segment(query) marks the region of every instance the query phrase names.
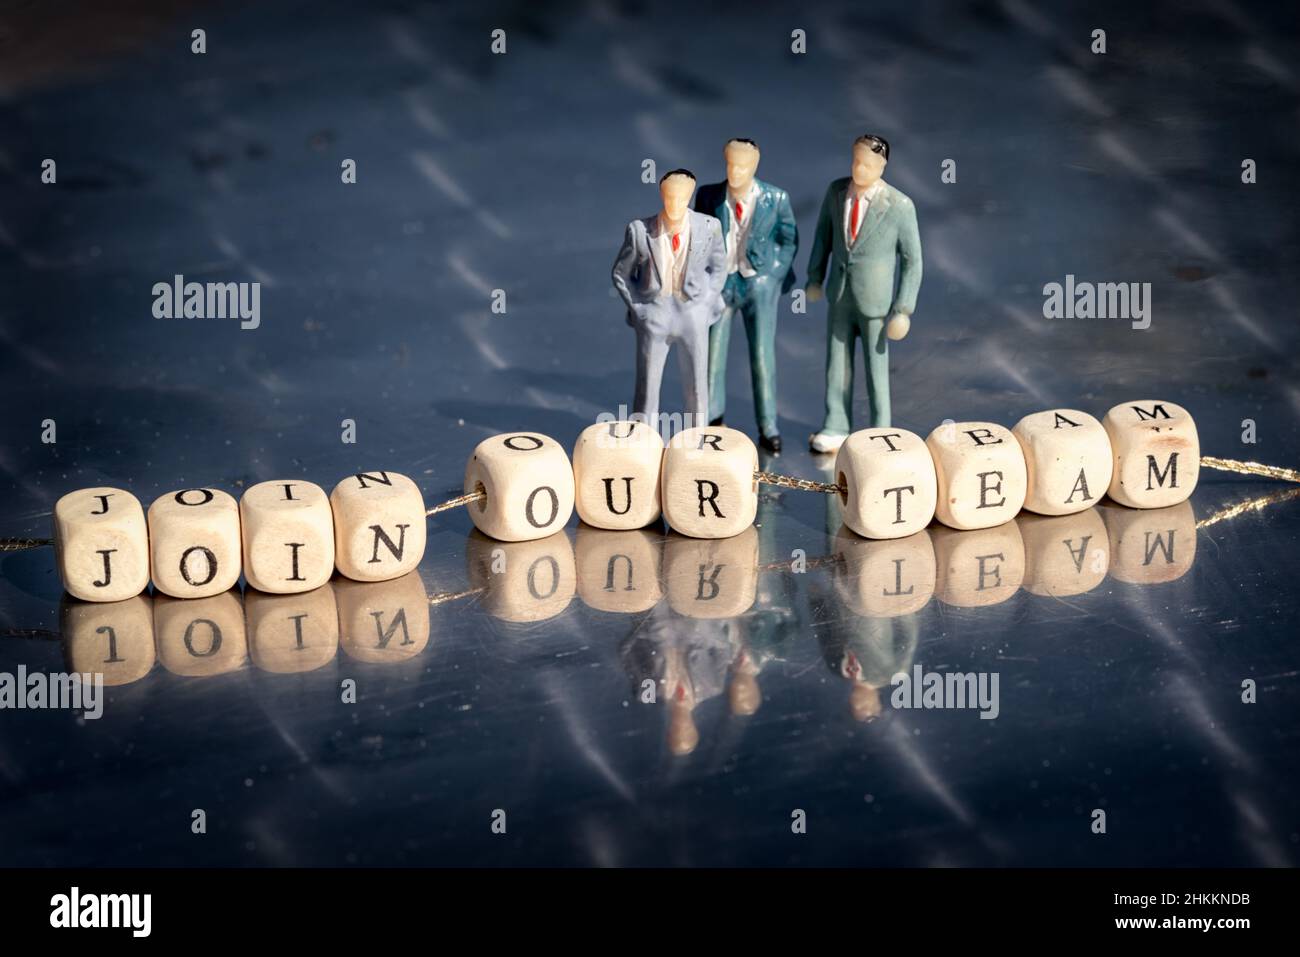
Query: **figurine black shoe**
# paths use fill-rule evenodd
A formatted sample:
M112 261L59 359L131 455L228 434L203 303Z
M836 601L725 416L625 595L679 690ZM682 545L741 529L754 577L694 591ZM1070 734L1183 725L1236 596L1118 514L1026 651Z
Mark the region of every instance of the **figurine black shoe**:
M712 427L722 426L725 424L723 416L718 416L710 421L709 424Z
M781 440L779 435L774 435L770 436L760 436L760 446L773 454L779 454L782 446Z

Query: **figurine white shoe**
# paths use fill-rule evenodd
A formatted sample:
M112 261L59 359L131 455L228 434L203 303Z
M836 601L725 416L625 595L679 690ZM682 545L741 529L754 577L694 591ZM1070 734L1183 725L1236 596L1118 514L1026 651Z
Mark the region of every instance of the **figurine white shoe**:
M847 439L847 435L839 435L828 433L821 432L813 434L810 438L810 450L816 453L827 453L836 452Z

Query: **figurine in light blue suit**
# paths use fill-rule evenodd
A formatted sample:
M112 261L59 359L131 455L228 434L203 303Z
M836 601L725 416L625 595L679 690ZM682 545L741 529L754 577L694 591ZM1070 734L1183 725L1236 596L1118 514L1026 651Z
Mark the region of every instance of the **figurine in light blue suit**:
M727 278L722 294L727 310L710 331L709 364L710 424L722 424L725 410L727 354L733 317L741 317L748 341L752 390L761 446L775 454L781 449L777 416L775 339L779 298L793 287L795 279L793 264L798 244L797 226L788 195L781 189L755 178L760 156L758 145L751 139L734 138L723 146L727 181L699 187L694 208L719 219L727 253Z
M922 255L913 201L881 178L889 156L889 143L881 137L869 134L858 138L853 145L852 175L830 183L821 208L808 268L807 299L813 303L825 296L829 304L825 412L822 428L809 439L812 452L835 452L851 431L855 341L862 338L872 427L889 426L891 417L888 375L888 339L901 340L907 333L922 278Z
M714 218L689 209L696 182L690 170L678 169L664 174L659 183L663 208L659 214L630 222L611 272L613 285L626 307L626 322L636 330L636 376L633 414L641 417L653 428L660 431L659 396L663 369L670 346L677 344L685 397L686 428L706 425L709 401L707 374L709 329L723 314L721 291L726 278L724 245L719 222Z

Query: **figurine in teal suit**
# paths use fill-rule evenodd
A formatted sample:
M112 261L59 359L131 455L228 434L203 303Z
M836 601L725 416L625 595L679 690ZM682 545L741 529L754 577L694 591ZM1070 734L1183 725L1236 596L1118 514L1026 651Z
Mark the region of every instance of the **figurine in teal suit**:
M872 428L891 425L888 373L888 339L902 339L908 331L922 277L922 257L915 210L911 199L881 179L890 151L885 139L869 134L855 140L851 176L833 181L826 192L819 216L808 269L807 300L814 303L825 295L829 303L825 413L822 428L809 439L813 452L835 452L851 431L855 341L859 336L863 342Z
M748 342L752 388L761 446L774 453L781 451L776 401L775 338L779 298L795 285L793 264L798 244L797 226L786 191L755 178L760 156L756 142L738 137L724 144L727 181L699 187L694 209L720 220L727 254L727 276L722 295L727 310L709 332L709 388L711 425L721 424L725 413L727 356L733 315L743 319Z

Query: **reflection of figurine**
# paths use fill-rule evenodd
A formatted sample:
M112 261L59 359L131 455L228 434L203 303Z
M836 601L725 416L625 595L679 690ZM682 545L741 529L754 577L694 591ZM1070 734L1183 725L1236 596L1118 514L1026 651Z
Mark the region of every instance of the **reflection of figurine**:
M762 447L775 453L780 450L776 397L775 342L778 299L794 285L793 263L798 245L797 226L786 191L754 178L760 157L758 146L750 139L732 139L723 147L727 181L700 187L694 209L719 219L726 244L726 282L722 291L726 312L709 333L709 424L722 424L726 397L726 367L732 317L738 314L743 320L748 343L754 403Z
M887 338L902 339L908 331L922 276L921 249L913 201L880 178L889 157L889 144L881 137L865 134L853 143L852 176L831 182L822 204L808 269L808 301L816 302L825 294L829 302L825 416L821 430L810 438L810 447L815 453L836 451L852 429L851 416L855 340L863 339L872 427L890 426ZM895 262L900 264L895 292Z
M663 208L659 214L630 222L612 271L613 285L627 306L627 321L637 332L637 358L634 412L642 414L653 429L658 427L659 393L664 363L671 343L678 343L687 414L695 417L684 427L705 426L708 412L708 328L720 318L723 307L720 293L726 278L726 253L718 220L688 209L696 178L686 169L666 172L659 182Z

